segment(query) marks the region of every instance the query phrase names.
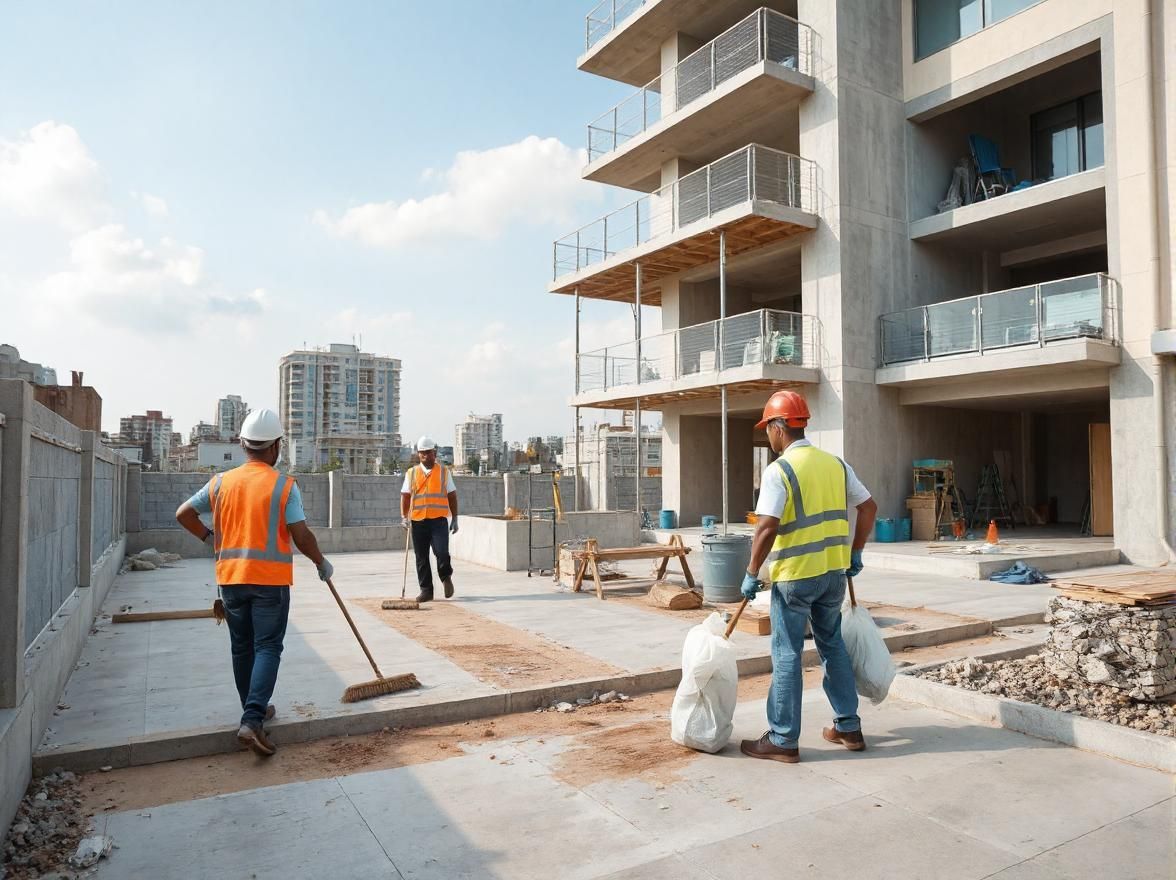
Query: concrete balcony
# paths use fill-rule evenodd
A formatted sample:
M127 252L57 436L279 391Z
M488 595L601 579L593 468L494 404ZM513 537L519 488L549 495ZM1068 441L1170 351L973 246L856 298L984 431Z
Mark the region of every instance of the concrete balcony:
M641 262L643 304L660 305L660 279L719 260L719 231L725 232L728 257L770 245L816 228L816 165L797 156L753 144L728 155L554 242L553 281L548 290L607 300L631 301L634 295L635 261Z
M656 409L666 404L718 397L724 385L731 394L819 383L820 323L814 316L764 309L678 329L642 339L639 371L636 340L579 355L577 392L571 405L621 409L632 409L638 396L643 408Z
M978 396L989 400L1033 394L1064 394L1108 386L1108 370L1120 363L1118 286L1104 274L1092 274L925 306L880 316L879 329L881 367L876 371L876 384L900 387L903 404L963 402Z
M661 165L670 158L680 157L704 159L727 152L749 142L763 127L763 116L785 110L813 91L813 30L781 13L763 8L752 13L588 125L589 164L583 173L586 179L628 188L650 191L660 184Z

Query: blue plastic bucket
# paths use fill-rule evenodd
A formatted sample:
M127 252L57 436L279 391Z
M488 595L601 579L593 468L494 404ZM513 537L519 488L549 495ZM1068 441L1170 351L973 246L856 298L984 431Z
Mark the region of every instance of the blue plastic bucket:
M667 529L673 529L675 526L675 511L663 509L659 514L659 527L664 530Z
M876 520L875 531L875 540L880 543L891 543L897 540L897 532L895 519L889 518L880 518Z
M740 587L751 556L751 535L724 535L714 534L702 536L703 571L702 575L704 599L709 602L728 603L738 602L741 598Z
M912 518L908 517L899 519L898 541L908 541L912 540Z
M701 524L704 529L709 529L714 527L717 521L717 517L712 515L704 515L701 519Z

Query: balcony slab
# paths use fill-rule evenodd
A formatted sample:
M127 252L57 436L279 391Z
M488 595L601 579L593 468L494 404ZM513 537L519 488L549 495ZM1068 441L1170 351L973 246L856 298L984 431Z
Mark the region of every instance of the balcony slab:
M708 93L649 125L645 131L629 139L585 167L583 177L591 181L651 192L661 186L661 166L672 158L683 157L702 164L733 151L762 135L764 118L770 113L779 114L795 108L814 88L814 78L789 67L772 61L761 61L724 82ZM795 149L799 121L793 117L780 134L792 143L768 144L783 149Z
M687 375L676 379L658 380L581 393L572 399L571 405L597 408L628 410L633 408L639 391L642 409L659 409L668 404L719 398L722 387L726 386L730 395L768 390L772 391L820 383L820 371L816 368L792 365L764 363L730 368L717 373L709 372Z

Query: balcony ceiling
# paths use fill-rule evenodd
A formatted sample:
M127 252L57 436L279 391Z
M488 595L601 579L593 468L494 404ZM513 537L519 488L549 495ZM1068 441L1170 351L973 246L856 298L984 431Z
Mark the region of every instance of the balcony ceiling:
M641 395L640 404L643 410L663 410L666 406L712 400L718 401L721 396L721 384L712 384L684 390L655 392ZM792 381L766 377L742 382L726 383L729 397L755 393L757 400L762 400L779 390L801 389L817 381L815 369L803 371L814 375L806 381L798 380ZM572 404L590 408L629 411L636 406L636 398L633 393L637 386L630 385L605 392L586 393L574 399Z
M643 7L613 30L579 58L577 65L580 70L635 86L643 86L661 74L659 48L665 39L677 32L693 37L701 46L757 9L765 6L796 16L796 3L761 0L650 0Z

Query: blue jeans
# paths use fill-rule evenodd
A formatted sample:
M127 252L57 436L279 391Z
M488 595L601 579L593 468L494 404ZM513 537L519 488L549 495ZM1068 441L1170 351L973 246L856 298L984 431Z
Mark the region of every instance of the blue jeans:
M452 576L453 571L449 550L449 521L445 516L412 521L412 539L418 582L422 593L432 597L434 588L429 557L430 547L436 557L438 576L442 579Z
M859 731L858 698L851 661L841 635L841 606L846 590L845 573L839 569L814 578L773 583L771 605L773 675L766 706L772 743L783 748L797 748L800 733L803 686L802 661L806 620L810 620L816 647L824 665L824 689L834 711L834 727L841 732Z
M290 587L280 586L231 585L221 587L230 638L234 677L243 710L241 723L257 728L262 726L266 710L275 687L290 607Z

